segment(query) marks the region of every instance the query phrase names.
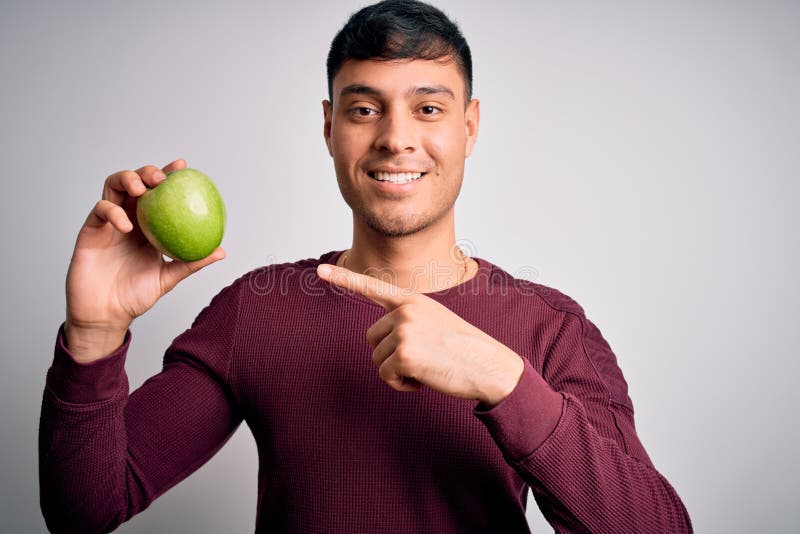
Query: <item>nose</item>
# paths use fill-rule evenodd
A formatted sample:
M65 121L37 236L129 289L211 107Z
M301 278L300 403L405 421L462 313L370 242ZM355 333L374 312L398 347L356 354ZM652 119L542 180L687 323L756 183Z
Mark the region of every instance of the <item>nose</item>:
M413 117L401 112L387 112L380 120L377 133L374 144L376 150L395 154L404 153L410 153L416 150L418 142L414 119Z

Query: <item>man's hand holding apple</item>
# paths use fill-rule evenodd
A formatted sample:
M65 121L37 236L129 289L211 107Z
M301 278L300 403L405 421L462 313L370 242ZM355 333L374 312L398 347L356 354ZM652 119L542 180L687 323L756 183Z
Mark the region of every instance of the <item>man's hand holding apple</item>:
M75 359L82 363L89 363L116 349L123 341L124 335L134 318L146 312L162 296L191 274L225 256L224 250L219 247L207 257L193 262L165 261L161 253L150 245L137 225L135 215L137 198L166 178L165 173L187 167L185 160L176 160L162 169L149 165L134 171L118 171L105 180L102 198L94 207L79 231L66 281L67 313L65 325L66 344Z

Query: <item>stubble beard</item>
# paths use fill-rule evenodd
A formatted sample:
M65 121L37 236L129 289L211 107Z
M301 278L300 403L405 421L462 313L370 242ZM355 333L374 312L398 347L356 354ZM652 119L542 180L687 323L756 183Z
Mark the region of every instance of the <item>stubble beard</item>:
M359 220L373 231L384 237L404 237L418 233L442 220L453 208L461 189L462 183L460 179L454 190L446 194L451 197L440 204L442 198L438 199L437 206L427 206L422 210L414 211L404 208L393 209L387 214L371 208L360 193L349 179L341 179L340 169L337 169L337 180L341 195L352 211L355 220ZM390 202L402 203L407 195L383 196ZM433 171L426 179L438 178L438 172Z
M460 185L450 201L441 206L437 206L423 211L411 212L407 209L394 210L390 213L381 213L369 207L361 196L356 191L352 191L349 187L343 187L340 182L340 191L345 201L350 207L356 220L362 221L368 228L382 236L392 238L409 236L420 232L436 224L452 209L460 189ZM402 202L402 196L390 201Z
M442 217L429 216L431 214L403 215L393 215L390 217L379 217L374 212L367 210L362 210L355 216L362 219L367 226L377 233L385 237L403 237L415 234L423 230L428 227Z

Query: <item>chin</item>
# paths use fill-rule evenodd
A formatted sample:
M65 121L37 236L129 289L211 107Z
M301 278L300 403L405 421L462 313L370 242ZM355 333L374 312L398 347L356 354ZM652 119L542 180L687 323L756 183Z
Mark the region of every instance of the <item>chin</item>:
M388 227L384 226L378 227L374 226L370 226L372 229L383 236L388 237L397 238L415 234L423 228L399 227Z
M372 213L366 213L360 217L370 229L386 237L402 237L418 233L428 228L434 224L438 218L424 215L403 216L390 218L380 217L376 214Z
M385 221L378 221L368 219L367 224L371 229L380 234L387 237L402 237L414 234L425 228L426 224L412 224L409 222L405 221L393 223Z

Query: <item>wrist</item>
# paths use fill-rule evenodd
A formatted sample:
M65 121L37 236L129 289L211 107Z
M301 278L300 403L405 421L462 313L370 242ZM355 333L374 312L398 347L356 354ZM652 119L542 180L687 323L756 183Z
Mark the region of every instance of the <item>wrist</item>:
M77 324L68 318L64 325L64 344L75 361L81 364L89 364L102 358L113 352L123 344L128 327L111 326L85 325Z
M512 393L519 383L524 370L524 363L521 357L506 347L507 356L504 360L502 367L497 372L490 375L483 393L479 399L481 403L488 407L494 407L504 400Z

